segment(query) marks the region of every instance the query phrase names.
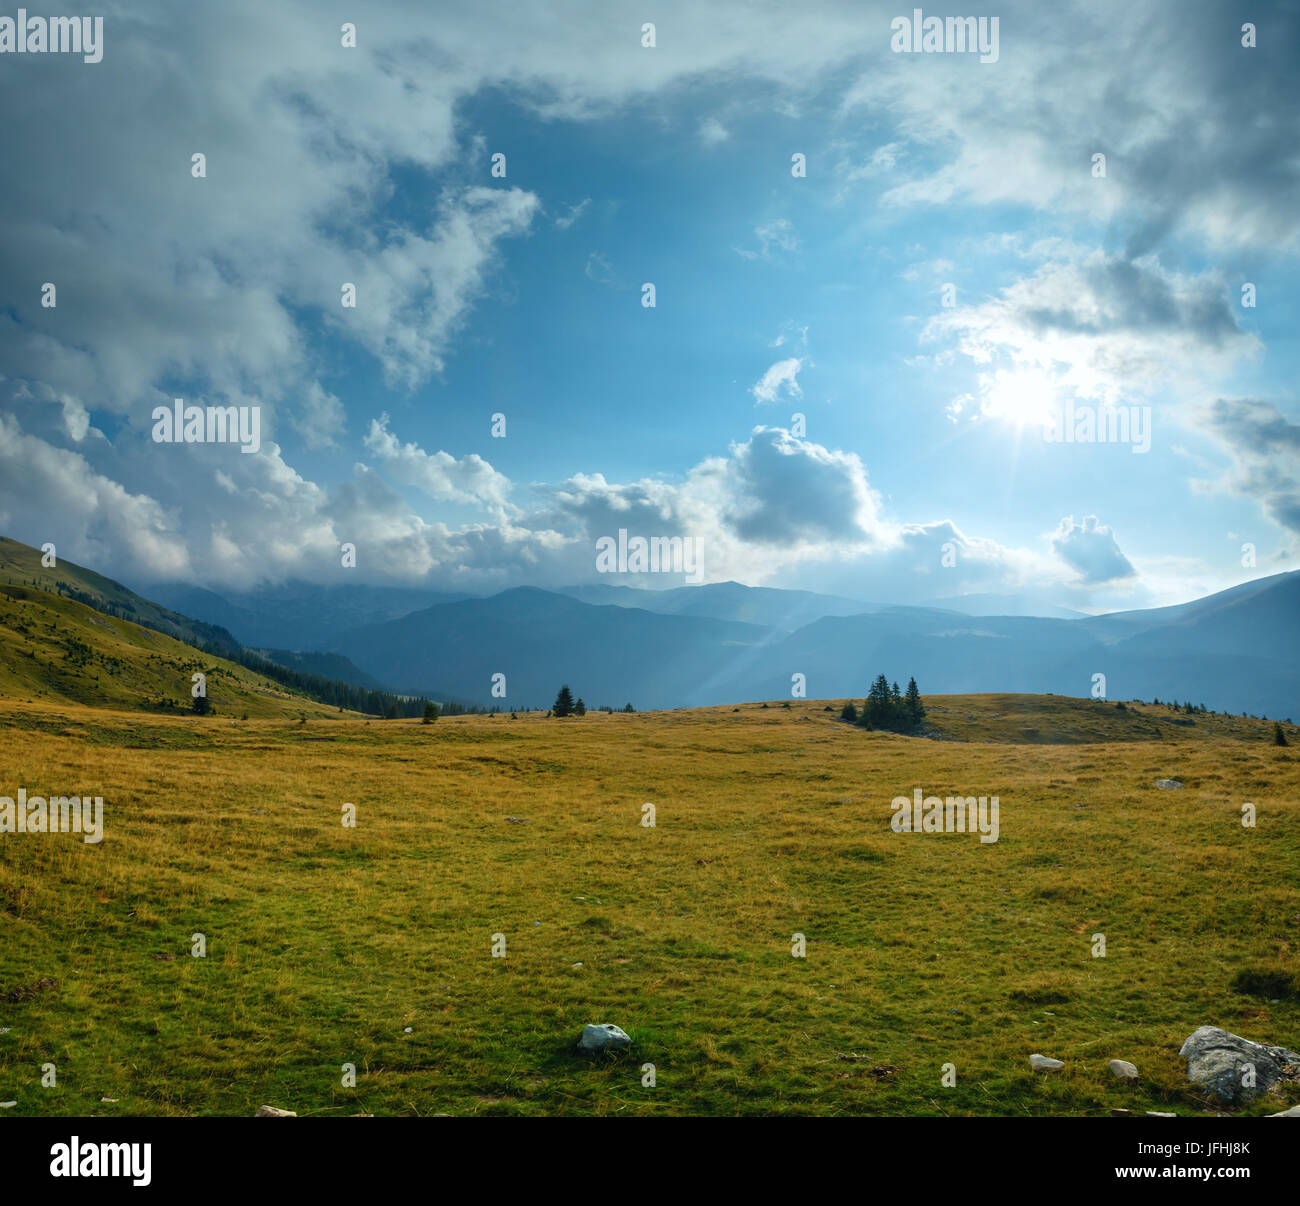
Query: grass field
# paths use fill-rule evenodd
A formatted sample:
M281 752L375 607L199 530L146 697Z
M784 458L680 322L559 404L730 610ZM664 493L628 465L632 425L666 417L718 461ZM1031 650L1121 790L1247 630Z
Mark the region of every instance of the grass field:
M171 717L0 699L0 791L104 796L105 840L92 846L75 835L0 836L0 1029L0 1095L19 1115L250 1114L264 1102L304 1114L1103 1114L1116 1107L1210 1113L1187 1082L1177 1048L1196 1026L1212 1023L1261 1041L1300 1046L1296 970L1300 936L1300 748L1270 745L1271 725L1246 720L1177 726L1088 701L987 695L928 700L943 741L862 732L836 721L839 701L564 719L461 716L427 725L326 714L308 720ZM890 800L913 792L999 796L1001 838L891 832ZM620 1056L580 1057L572 1049L584 1022L617 1022L635 1042ZM1109 1076L1108 1059L1131 1059L1143 1075L1130 1085ZM1030 1073L1032 1051L1066 1060L1061 1073ZM1263 1114L1294 1102L1272 1098L1243 1111ZM194 933L206 935L207 958L189 955ZM1240 824L1245 801L1259 810L1255 829ZM806 958L791 957L793 934L806 935ZM356 804L356 828L341 825L343 804ZM41 1087L43 1064L56 1065L56 1087ZM1055 729L1075 744L1033 744ZM356 1065L356 1087L342 1087L343 1064ZM1267 973L1265 996L1239 992ZM956 1087L941 1085L943 1064L956 1065ZM641 825L644 803L656 805L656 827ZM1093 958L1093 934L1106 935L1106 957Z

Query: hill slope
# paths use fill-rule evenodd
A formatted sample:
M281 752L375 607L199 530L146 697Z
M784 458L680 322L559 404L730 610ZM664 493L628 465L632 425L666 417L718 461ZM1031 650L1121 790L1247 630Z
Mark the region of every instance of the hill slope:
M0 584L0 696L19 701L63 702L102 707L163 711L190 711L192 673L205 673L208 697L216 714L224 716L288 717L336 714L336 710L293 693L273 681L227 659L207 654L170 636L117 617L105 615L80 602L29 587Z

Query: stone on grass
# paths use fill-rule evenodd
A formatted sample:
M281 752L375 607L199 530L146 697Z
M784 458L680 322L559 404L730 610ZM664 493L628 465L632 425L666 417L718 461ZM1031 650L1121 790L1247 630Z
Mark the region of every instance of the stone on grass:
M1137 1068L1130 1062L1118 1059L1113 1059L1109 1061L1108 1067L1111 1073L1118 1078L1132 1080L1140 1077Z
M1169 779L1162 779L1154 781L1157 788L1168 789L1181 789L1183 785L1180 781Z
M1169 1112L1151 1111L1146 1111L1146 1116L1172 1118L1177 1117L1177 1114Z
M1300 1083L1300 1053L1281 1047L1256 1043L1217 1027L1203 1026L1192 1032L1178 1052L1188 1060L1187 1075L1190 1081L1200 1085L1226 1105L1244 1105L1282 1083Z
M1064 1062L1056 1059L1044 1056L1040 1054L1031 1054L1029 1058L1029 1062L1032 1069L1043 1071L1059 1070L1065 1067Z
M1272 1114L1266 1116L1268 1117L1300 1117L1300 1105Z
M630 1045L631 1039L623 1030L615 1025L606 1023L585 1025L578 1045L580 1050L591 1051L598 1051L623 1048Z
M259 1107L254 1116L257 1117L297 1117L296 1112L284 1110L268 1105L263 1105Z

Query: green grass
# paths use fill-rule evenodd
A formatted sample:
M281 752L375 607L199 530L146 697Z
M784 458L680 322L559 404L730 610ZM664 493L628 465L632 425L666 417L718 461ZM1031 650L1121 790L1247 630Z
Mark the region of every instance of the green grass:
M419 721L178 718L0 699L1 792L92 792L105 797L105 841L93 847L73 835L0 835L0 1028L0 1097L22 1114L250 1114L264 1101L303 1114L1104 1114L1114 1107L1210 1112L1186 1081L1178 1045L1202 1023L1294 1047L1300 1042L1300 1004L1290 992L1300 933L1300 750L1270 746L1271 726L1249 721L1217 735L1199 722L1156 740L1124 740L1126 716L1078 699L969 696L929 700L936 725L960 722L983 734L973 742L908 738L851 729L815 703L548 720L475 717ZM890 832L890 800L919 786L928 792L1000 796L1001 840ZM617 1022L635 1042L618 1058L579 1058L572 1049L584 1022ZM1022 711L1064 732L1107 732L1091 744L1031 745L1020 741ZM1142 1079L1121 1084L1105 1070L1111 1057L1134 1061ZM1066 1060L1063 1073L1030 1073L1032 1051ZM207 959L189 956L192 933L207 935ZM57 1065L57 1088L39 1086L43 1063ZM358 805L357 828L340 825L344 802ZM1257 828L1240 825L1244 801L1258 807ZM357 1087L341 1087L342 1064L356 1064ZM640 825L644 802L657 805L656 828ZM807 958L791 957L793 934L805 934ZM642 1087L642 1064L656 1065L657 1087ZM957 1065L957 1087L940 1085L946 1063ZM1096 932L1106 934L1106 958L1090 954ZM490 955L496 933L506 935L506 958ZM1181 792L1154 788L1166 776L1183 781Z
M172 710L184 712L192 708L192 674L205 673L207 694L219 716L236 717L327 716L332 710L236 663L205 653L168 635L98 611L82 603L31 587L0 582L0 697L32 703L66 703L101 708L160 710L159 701L170 700ZM35 713L32 722L40 725L42 713Z

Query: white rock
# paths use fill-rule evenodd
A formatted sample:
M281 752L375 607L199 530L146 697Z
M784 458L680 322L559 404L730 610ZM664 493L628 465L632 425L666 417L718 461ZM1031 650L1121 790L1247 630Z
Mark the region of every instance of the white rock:
M579 1049L593 1051L622 1048L630 1045L632 1039L617 1025L607 1024L586 1024L578 1044Z
M1154 785L1159 788L1166 789L1181 789L1183 785L1180 781L1169 779L1156 780Z
M291 1111L282 1110L278 1108L266 1105L261 1105L253 1116L258 1117L297 1117L296 1113Z
M1111 1073L1118 1078L1131 1080L1139 1078L1139 1073L1136 1067L1130 1062L1118 1059L1113 1059L1109 1061L1108 1067Z
M1042 1071L1057 1070L1063 1069L1065 1065L1063 1061L1037 1054L1031 1054L1029 1060L1031 1068Z
M1300 1105L1298 1105L1277 1113L1268 1115L1267 1117L1300 1117Z
M0 1108L6 1109L14 1107L19 1103L15 1100L16 1101L0 1102Z
M1146 1116L1160 1117L1173 1118L1178 1116L1175 1113L1152 1111L1146 1111Z

